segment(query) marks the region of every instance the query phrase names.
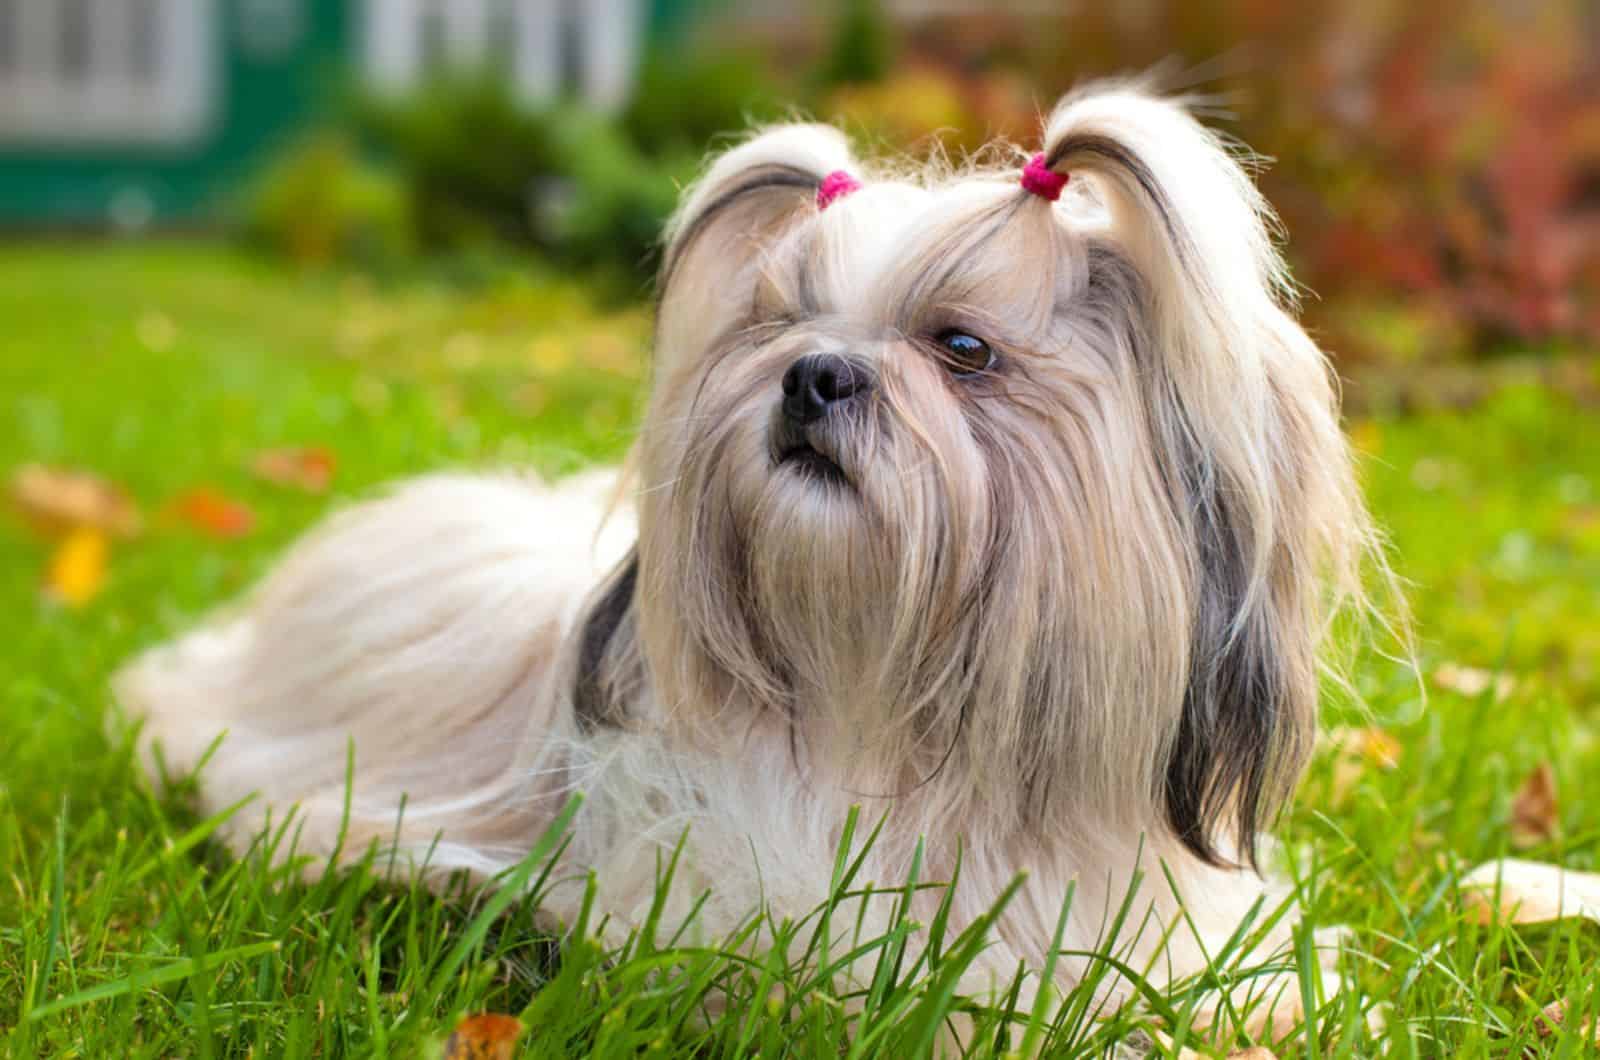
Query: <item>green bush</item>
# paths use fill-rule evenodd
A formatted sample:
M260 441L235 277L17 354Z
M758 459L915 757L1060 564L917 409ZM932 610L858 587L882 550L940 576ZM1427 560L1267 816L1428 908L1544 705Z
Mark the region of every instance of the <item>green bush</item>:
M501 81L480 79L439 82L401 101L369 101L361 110L363 130L401 174L409 190L422 244L429 251L458 251L497 245L537 250L556 262L636 268L649 252L675 200L677 167L646 163L612 119L566 104L530 109L518 103Z
M633 98L622 115L623 128L638 149L653 156L700 155L721 136L736 133L755 123L775 120L784 113L783 94L758 57L741 53L697 54L659 50L647 56L639 72Z
M297 142L270 163L246 194L242 218L245 235L251 242L303 264L315 265L341 261L370 266L385 266L410 256L416 246L409 194L405 186L393 173L366 162L348 138L333 132L319 132Z
M894 66L895 52L893 28L880 0L839 0L830 47L815 76L820 88L842 85L871 83L883 80Z

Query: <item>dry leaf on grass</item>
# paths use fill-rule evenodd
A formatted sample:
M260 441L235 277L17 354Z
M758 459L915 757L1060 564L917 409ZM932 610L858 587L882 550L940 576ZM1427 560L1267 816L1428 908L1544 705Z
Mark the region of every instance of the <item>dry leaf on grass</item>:
M258 477L277 485L295 488L314 493L321 493L328 489L337 466L337 456L327 447L314 446L310 447L269 449L258 453L252 462L252 470Z
M509 1060L516 1042L523 1030L522 1024L514 1017L501 1014L488 1013L466 1018L459 1022L445 1044L442 1060Z
M45 588L46 595L70 607L80 607L92 600L103 588L106 576L109 547L104 531L91 527L81 527L69 533L61 542L52 556L46 571Z
M1356 758L1379 768L1391 769L1398 765L1401 749L1399 742L1389 733L1379 727L1337 727L1325 731L1321 738L1324 747L1341 756Z
M89 527L120 537L133 537L141 528L140 513L128 493L115 484L87 472L29 464L18 468L13 475L11 490L14 501L25 517L41 531L52 534L66 534L78 528Z
M1440 688L1457 693L1468 698L1476 698L1492 688L1494 701L1499 702L1507 698L1515 688L1515 679L1509 674L1501 673L1497 675L1483 669L1452 663L1444 663L1436 669L1433 676L1434 682Z
M1583 917L1600 922L1600 874L1570 871L1554 865L1520 859L1508 858L1481 864L1461 878L1460 887L1464 902L1480 923L1492 923L1497 917L1508 923L1539 923L1571 917Z
M1552 1003L1542 1010L1536 1030L1540 1038L1551 1037L1567 1025L1569 1003L1565 998ZM1593 1016L1585 1018L1576 1029L1578 1034L1588 1038L1595 1044L1600 1045L1600 1028Z
M1390 770L1398 766L1401 750L1399 742L1385 730L1377 727L1341 727L1325 731L1320 738L1322 745L1334 755L1331 783L1331 796L1335 802L1341 802L1355 785L1366 768Z
M202 487L183 494L173 502L172 510L179 519L204 533L217 538L237 538L247 534L254 528L255 516L250 509L215 489Z
M1551 840L1555 835L1560 821L1555 777L1551 763L1543 762L1530 773L1514 797L1511 809L1510 834L1512 844L1520 849Z

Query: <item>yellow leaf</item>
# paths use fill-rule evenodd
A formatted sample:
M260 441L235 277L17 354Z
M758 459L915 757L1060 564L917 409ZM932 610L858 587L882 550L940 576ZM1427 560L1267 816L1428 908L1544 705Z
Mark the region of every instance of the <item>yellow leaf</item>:
M1338 756L1360 759L1369 765L1384 769L1393 769L1398 765L1401 748L1399 742L1385 730L1374 726L1336 728L1328 730L1324 737L1325 744Z
M1378 422L1372 419L1363 419L1353 424L1350 430L1350 438L1355 447L1370 455L1377 455L1381 453L1382 445L1382 429Z
M1321 745L1333 754L1330 795L1335 803L1342 802L1355 786L1364 771L1369 768L1392 770L1398 765L1401 749L1399 742L1390 734L1381 728L1370 726L1336 728L1325 731L1320 738Z
M97 596L105 583L108 553L107 539L99 529L82 527L68 534L57 548L49 564L46 577L46 593L70 607L81 607Z
M514 1046L523 1029L522 1024L515 1018L504 1014L487 1013L462 1019L451 1034L444 1047L443 1060L510 1060Z

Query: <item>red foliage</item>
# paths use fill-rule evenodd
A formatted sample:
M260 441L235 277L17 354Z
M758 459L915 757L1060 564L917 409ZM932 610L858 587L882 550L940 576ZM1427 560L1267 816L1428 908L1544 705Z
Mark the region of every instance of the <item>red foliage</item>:
M1309 310L1332 346L1347 355L1378 353L1339 328L1363 305L1397 306L1449 324L1448 334L1482 351L1503 343L1600 342L1600 7L1583 0L1550 0L1537 4L1444 3L1440 0L1362 0L1311 6L1278 0L1151 0L1145 4L1073 4L1066 15L983 19L980 33L971 18L924 21L909 35L905 58L925 69L934 64L969 86L958 92L987 131L1037 137L1036 107L1086 77L1155 68L1159 87L1200 94L1207 109L1227 112L1219 124L1275 162L1263 178L1264 188L1285 219L1297 275L1320 296ZM1011 87L1020 68L1037 94L1019 106Z

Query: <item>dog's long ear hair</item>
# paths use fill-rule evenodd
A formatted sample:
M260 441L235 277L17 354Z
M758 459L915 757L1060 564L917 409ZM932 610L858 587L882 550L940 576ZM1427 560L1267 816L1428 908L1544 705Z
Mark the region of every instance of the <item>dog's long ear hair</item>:
M1160 801L1170 828L1191 851L1206 861L1254 860L1254 838L1289 797L1315 737L1319 643L1339 600L1360 599L1360 570L1373 542L1338 422L1336 391L1323 355L1289 315L1294 293L1274 244L1274 217L1240 164L1221 141L1180 107L1132 88L1099 87L1065 98L1047 122L1045 161L1056 172L1085 178L1109 217L1109 237L1141 275L1143 304L1134 313L1150 353L1144 396L1176 523L1185 533L1191 571L1191 630L1188 686L1175 731L1168 735Z
M716 635L749 603L718 592L716 580L696 581L691 592L680 575L691 530L681 531L671 523L686 416L698 416L695 394L709 375L706 361L739 349L738 336L764 316L757 297L772 254L781 253L785 238L818 214L818 191L832 172L858 173L843 134L828 126L796 123L768 127L718 156L685 195L666 232L662 265L657 285L658 305L651 400L655 412L648 416L630 461L641 480L636 629L649 657L651 682L667 702L716 702L721 670L744 673L765 672L762 664L746 656L747 638L739 634ZM723 666L710 668L705 650L709 650Z
M657 287L660 308L657 319L655 372L658 381L670 378L685 357L711 347L717 335L744 322L751 310L762 257L774 246L792 222L816 209L817 191L829 173L854 167L844 135L829 126L796 123L770 127L717 157L703 176L686 192L666 231L664 252Z

